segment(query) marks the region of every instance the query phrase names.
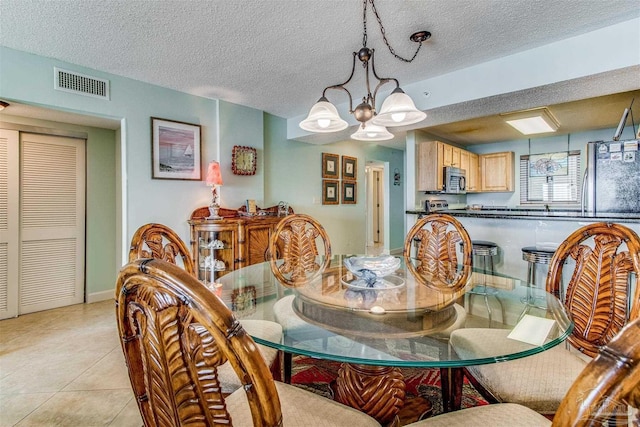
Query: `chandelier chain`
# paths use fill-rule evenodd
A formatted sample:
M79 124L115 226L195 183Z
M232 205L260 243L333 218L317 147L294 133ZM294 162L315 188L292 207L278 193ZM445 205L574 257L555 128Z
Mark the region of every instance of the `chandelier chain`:
M363 47L367 47L367 4L369 0L363 0Z
M366 46L366 4L368 1L372 4L372 9L377 20L378 21L385 45L387 46L391 54L396 58L400 60L405 62L410 63L415 59L423 43L418 43L418 46L416 50L411 59L407 59L398 55L394 50L388 41L386 37L386 32L376 8L374 2L374 0L364 0L364 18L363 22L364 26L364 46Z

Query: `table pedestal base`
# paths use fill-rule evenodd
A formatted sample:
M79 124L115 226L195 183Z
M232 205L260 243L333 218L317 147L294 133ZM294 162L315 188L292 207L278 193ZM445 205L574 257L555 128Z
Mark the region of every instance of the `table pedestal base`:
M400 369L392 367L354 364L343 363L339 370L336 382L336 389L335 400L359 410L374 418L383 425L393 422L405 402L405 382Z

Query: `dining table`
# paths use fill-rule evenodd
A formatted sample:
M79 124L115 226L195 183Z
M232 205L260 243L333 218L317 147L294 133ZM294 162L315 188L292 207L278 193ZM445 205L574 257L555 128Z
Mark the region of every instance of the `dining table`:
M341 363L334 387L334 399L369 414L384 425L397 425L397 416L405 401L405 385L401 368L435 368L440 370L443 405L444 411L460 410L464 367L508 361L540 353L562 343L572 331L573 323L563 304L557 297L514 277L472 269L462 282L453 286L417 273L413 260L398 257L398 268L373 282L363 280L345 265L355 260L382 259L358 254L331 255L330 262L310 275L308 280L293 285L282 277L271 262L256 263L230 272L217 279L214 289L240 322L245 319L279 322L284 332L280 339L266 339L255 333L252 337L256 343L290 354L307 356ZM453 350L450 341L456 330L470 328L499 328L505 330L505 339L517 342L515 346L498 346L489 342L481 358L462 358Z

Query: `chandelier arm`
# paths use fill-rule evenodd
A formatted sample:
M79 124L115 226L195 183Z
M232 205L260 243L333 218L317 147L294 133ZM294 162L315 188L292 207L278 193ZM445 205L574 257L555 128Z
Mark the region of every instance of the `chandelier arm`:
M422 45L422 41L426 40L430 36L430 32L425 39L420 41L414 40L418 43L418 47L413 55L410 59L407 59L398 55L394 50L388 41L386 37L386 31L382 23L382 21L378 13L373 0L364 0L370 2L375 16L379 24L380 30L385 44L388 48L391 54L396 58L400 60L405 62L410 63L415 59ZM365 37L366 35L366 23L365 24ZM366 22L366 17L364 21Z
M350 82L353 77L355 69L356 60L357 52L353 52L353 60L352 69L350 75L346 81L340 84L332 85L325 88L322 95L324 97L326 97L326 91L330 89L340 89L344 90L347 94L349 98L349 112L352 113L353 111L353 102L351 94L344 86Z
M375 101L377 94L379 88L385 84L389 82L395 82L396 86L396 89L400 87L397 79L393 78L381 77L377 75L375 68L375 64L374 49L371 49L371 60L370 58L372 72L374 76L379 82L376 87L372 95L372 102L375 110Z

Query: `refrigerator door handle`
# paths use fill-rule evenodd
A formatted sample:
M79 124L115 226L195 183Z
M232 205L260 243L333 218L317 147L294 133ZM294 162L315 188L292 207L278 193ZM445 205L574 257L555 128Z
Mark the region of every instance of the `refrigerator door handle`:
M585 217L585 209L587 193L586 188L587 184L588 172L588 168L586 168L583 177L582 184L581 205L581 216Z

